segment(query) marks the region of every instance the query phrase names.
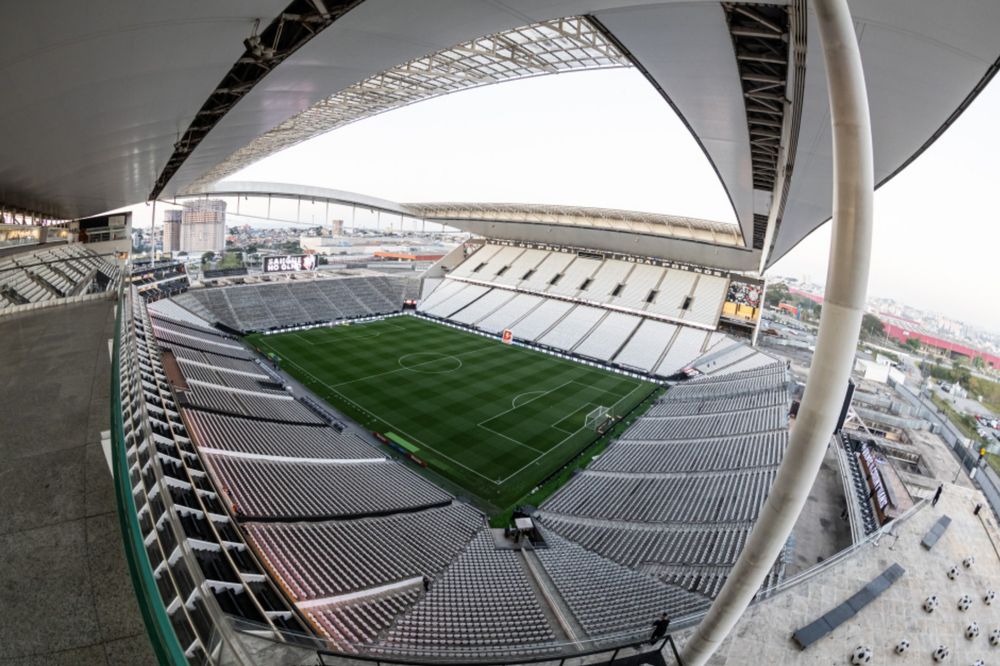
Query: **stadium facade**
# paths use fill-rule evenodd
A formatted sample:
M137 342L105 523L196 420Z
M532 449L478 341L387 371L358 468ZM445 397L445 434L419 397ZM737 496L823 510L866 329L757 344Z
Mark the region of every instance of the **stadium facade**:
M140 8L117 0L100 13L23 4L4 8L5 91L20 102L1 111L0 217L67 220L81 243L35 246L0 259L2 315L44 316L51 305L116 301L108 447L126 560L155 657L161 663L278 663L369 658L389 663L504 663L589 657L610 664L621 649L641 654L653 617L669 612L674 631L690 628L679 653L671 635L658 656L701 665L719 648L748 606L782 592L791 532L830 442L853 362L867 282L874 189L908 165L951 124L995 74L1000 52L1000 6L987 2L796 0L776 4L613 0L398 3L386 0L175 3ZM217 181L278 150L355 121L442 94L527 77L614 67L636 67L685 122L720 178L735 213L736 225L632 211L468 202L399 203L315 188ZM347 203L465 231L474 235L417 279L362 271L298 273L193 284L183 264L152 261L123 273L118 223L98 213L136 202L189 197L195 210L213 197L251 195ZM809 379L791 428L788 366L754 347L763 294L762 272L832 216L834 238L822 320ZM225 237L192 239L186 209L180 227L180 249L221 250ZM896 565L872 580L871 602L903 575ZM441 441L413 424L439 409ZM509 377L503 391L487 396L482 377ZM477 428L489 433L489 447L460 439ZM803 648L815 641L805 628L794 635ZM417 418L398 407L412 395Z

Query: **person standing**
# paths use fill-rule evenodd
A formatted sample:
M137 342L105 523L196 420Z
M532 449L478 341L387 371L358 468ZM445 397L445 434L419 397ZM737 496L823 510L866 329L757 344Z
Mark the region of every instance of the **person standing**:
M943 491L943 484L939 484L938 488L936 490L932 500L932 506L936 506L936 505L940 498Z
M649 642L651 644L655 643L665 635L669 627L670 620L665 612L653 623L653 630Z

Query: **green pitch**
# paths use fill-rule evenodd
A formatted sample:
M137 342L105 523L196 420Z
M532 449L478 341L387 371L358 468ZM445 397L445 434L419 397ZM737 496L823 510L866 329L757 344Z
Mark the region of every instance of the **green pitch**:
M499 510L509 507L596 438L596 432L584 428L585 415L598 406L610 407L616 416L628 412L655 388L653 384L406 315L370 323L315 329L268 336L252 335L247 340L261 351L278 354L283 368L319 396L370 430L392 434L419 450L415 453L431 468Z

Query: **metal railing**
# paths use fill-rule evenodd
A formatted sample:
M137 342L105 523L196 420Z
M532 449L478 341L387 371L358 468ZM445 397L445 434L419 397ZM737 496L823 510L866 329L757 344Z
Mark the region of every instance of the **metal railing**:
M131 310L122 288L119 288L112 359L110 415L111 419L111 448L115 496L120 529L130 576L154 655L161 666L182 666L188 663L166 611L155 580L140 528L125 453L125 438L122 403L121 362L123 335L123 311Z
M651 628L575 641L552 642L534 645L511 646L506 654L499 643L494 651L477 656L473 655L474 648L451 648L439 647L420 655L402 648L394 649L390 646L359 644L344 644L341 650L332 649L327 642L317 636L291 632L282 632L281 642L277 641L268 627L240 618L229 616L233 628L258 646L264 642L273 642L273 649L262 649L277 663L303 663L299 661L315 656L320 665L335 666L438 666L442 664L474 664L478 666L503 666L511 664L578 664L614 663L615 659L671 649L677 664L682 664L671 633L650 643ZM260 648L253 650L258 654L262 653Z

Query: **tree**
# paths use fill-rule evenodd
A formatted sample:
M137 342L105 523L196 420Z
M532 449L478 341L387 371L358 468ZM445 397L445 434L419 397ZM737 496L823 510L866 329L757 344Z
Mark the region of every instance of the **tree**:
M777 307L782 301L786 301L790 298L790 293L787 286L783 283L778 282L768 286L765 295L765 303L770 306Z
M986 366L985 362L981 356L977 356L973 358L973 366L975 369L980 371L985 370L985 366Z
M885 334L884 326L880 319L874 315L866 313L863 316L861 327L862 337L869 339L875 339L882 338Z
M214 259L214 252L206 252L202 254L201 263L204 264Z
M922 346L920 340L916 338L908 338L906 341L905 346L909 348L915 352L919 352Z

